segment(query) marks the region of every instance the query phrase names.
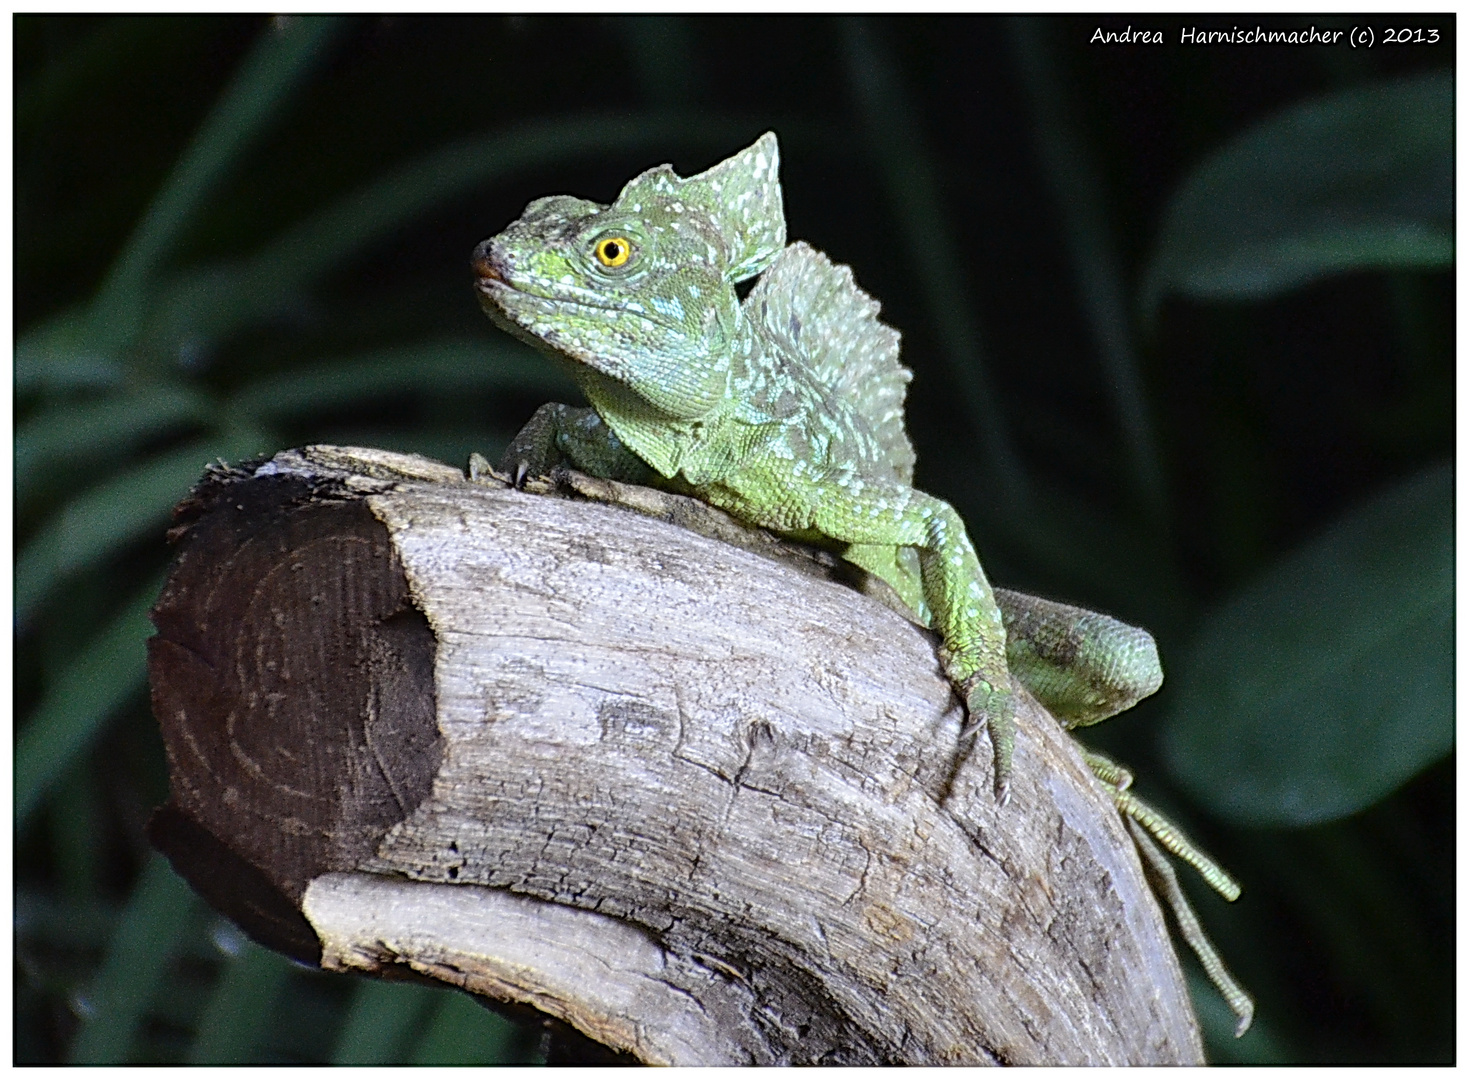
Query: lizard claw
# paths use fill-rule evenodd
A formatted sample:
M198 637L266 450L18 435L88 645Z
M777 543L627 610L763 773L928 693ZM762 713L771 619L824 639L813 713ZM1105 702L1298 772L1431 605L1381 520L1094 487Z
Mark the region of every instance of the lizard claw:
M469 456L465 472L467 477L470 481L483 483L498 479L495 469L483 455L477 452L472 452Z
M513 446L506 451L499 464L498 471L507 477L512 488L516 490L524 490L526 482L530 477L544 474L550 470L539 468L532 454L526 452L523 447Z
M558 447L560 424L570 410L564 405L549 403L540 408L510 442L501 458L499 471L509 477L513 488L523 491L527 478L548 475L555 466L563 462L564 456Z

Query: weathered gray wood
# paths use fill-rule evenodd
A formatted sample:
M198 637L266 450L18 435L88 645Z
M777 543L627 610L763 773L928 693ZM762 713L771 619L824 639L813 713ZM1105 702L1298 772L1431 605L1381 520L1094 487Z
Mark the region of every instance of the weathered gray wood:
M323 966L371 971L402 965L498 1000L537 1008L608 1046L651 1063L1145 1064L1201 1062L1199 1035L1165 927L1125 828L1058 725L1028 698L1022 703L1011 804L995 810L986 740L953 772L960 715L927 633L853 588L622 508L467 483L455 469L378 452L311 448L279 455L258 478L305 477L332 501L360 499L380 523L434 640L433 680L441 754L427 796L406 801L369 856L325 862L294 898L320 941ZM220 815L207 826L228 845Z

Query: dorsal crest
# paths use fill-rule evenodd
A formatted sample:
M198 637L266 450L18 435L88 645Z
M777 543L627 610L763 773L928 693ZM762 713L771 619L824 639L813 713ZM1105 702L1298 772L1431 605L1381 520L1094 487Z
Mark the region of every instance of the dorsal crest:
M709 221L725 245L728 259L727 280L735 284L763 271L785 246L785 223L779 175L779 151L775 133L767 132L745 150L693 177L681 178L666 164L646 171L626 184L614 205L620 208L660 206L665 211L699 213Z
M745 314L760 328L764 337L803 362L815 380L836 399L851 403L871 428L899 480L911 484L915 455L904 426L904 401L911 372L899 363L900 332L878 320L880 304L856 285L849 266L834 264L824 255L799 240L785 249L751 291L744 304Z

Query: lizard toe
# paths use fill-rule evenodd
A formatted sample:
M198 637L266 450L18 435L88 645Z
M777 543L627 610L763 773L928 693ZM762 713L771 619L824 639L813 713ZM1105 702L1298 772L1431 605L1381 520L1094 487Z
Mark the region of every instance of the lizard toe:
M1016 729L1014 720L1015 704L1014 694L1010 689L997 686L983 678L975 677L964 686L964 693L968 718L964 731L970 737L981 726L988 728L993 752L994 776L993 783L997 806L1004 806L1009 800Z

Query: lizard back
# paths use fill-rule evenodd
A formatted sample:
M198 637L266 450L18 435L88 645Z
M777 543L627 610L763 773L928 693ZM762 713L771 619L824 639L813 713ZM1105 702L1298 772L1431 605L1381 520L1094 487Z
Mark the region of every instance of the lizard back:
M744 300L743 311L766 343L800 366L835 408L837 402L856 412L868 425L897 480L910 485L916 456L904 427L904 400L912 373L899 362L900 332L878 320L880 304L856 285L850 267L832 263L826 256L800 241L786 246Z

